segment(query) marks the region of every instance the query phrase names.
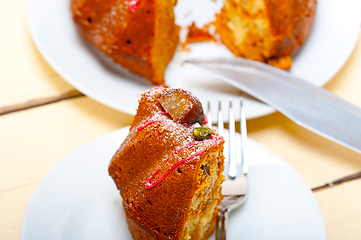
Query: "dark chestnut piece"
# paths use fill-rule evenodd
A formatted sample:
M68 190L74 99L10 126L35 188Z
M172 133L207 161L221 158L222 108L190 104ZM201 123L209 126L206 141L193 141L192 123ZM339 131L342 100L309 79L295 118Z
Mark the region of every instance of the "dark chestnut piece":
M172 118L175 121L182 123L192 124L197 122L200 124L204 124L204 116L203 109L201 103L191 92L181 89L170 89L163 92L158 98L160 103L164 109Z

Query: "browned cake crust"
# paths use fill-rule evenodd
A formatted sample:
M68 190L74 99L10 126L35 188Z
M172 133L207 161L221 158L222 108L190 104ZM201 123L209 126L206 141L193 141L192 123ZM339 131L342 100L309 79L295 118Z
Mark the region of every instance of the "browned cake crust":
M179 27L175 26L174 19L173 8L177 0L145 0L141 1L133 13L129 8L130 0L71 0L71 8L74 19L85 38L97 48L110 57L116 62L127 68L132 72L140 75L151 81L155 84L164 84L164 71L169 61L171 60L179 42Z
M142 95L137 113L131 126L129 134L112 159L109 168L109 172L121 194L129 228L134 239L184 239L186 228L199 214L197 209L201 208L205 212L219 204L221 200L221 183L223 179L223 146L224 140L213 131L213 135L218 141L205 141L180 151L166 162L164 161L183 146L196 142L192 133L192 129L173 121L168 114L160 114L152 117L152 121L159 121L145 127L144 124L148 118L159 112L164 111L157 98L166 89L162 88L155 88ZM204 153L180 165L168 174L163 181L148 190L145 186L148 179L161 167L160 171L150 183L153 183L167 172L169 168L179 161L203 149L205 149ZM202 229L198 226L193 232L201 232L204 240L212 233L216 214L215 209L208 218L210 219L207 226ZM214 192L209 202L202 201L209 188L203 180L210 172L219 180L213 180L212 187ZM216 166L203 172L205 160L210 159L212 154L219 154L219 162L214 161L208 164L215 164ZM191 239L199 239L199 236L195 235ZM190 207L195 205L197 210ZM140 126L144 127L139 131Z
M274 36L277 36L276 50L275 57L280 57L289 55L292 56L296 54L308 36L311 29L316 8L316 0L264 0L268 11L267 10L271 25L271 30Z
M271 65L284 69L290 69L292 61L291 56L297 53L309 34L313 21L316 8L316 0L248 0L244 1L226 0L221 13L217 15L216 26L216 30L220 35L222 42L237 56L268 63Z

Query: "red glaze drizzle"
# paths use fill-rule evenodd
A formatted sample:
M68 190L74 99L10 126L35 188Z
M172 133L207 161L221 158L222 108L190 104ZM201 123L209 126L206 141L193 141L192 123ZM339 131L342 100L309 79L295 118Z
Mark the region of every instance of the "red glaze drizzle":
M184 124L180 124L186 127L187 128L192 128L186 124L182 123Z
M168 174L177 167L185 162L203 154L206 150L206 148L202 148L201 150L195 153L184 159L179 161L169 168L165 174L163 176L153 183L152 184L150 183L158 172L162 169L161 165L156 172L147 180L145 186L147 189L151 189L152 188L165 179ZM208 140L196 142L193 142L189 144L184 146L172 153L170 157L169 157L164 161L166 162L172 157L179 152L184 149L187 148L203 143L210 142L212 142L212 144L217 144L217 142L213 139L208 139Z
M168 174L178 166L185 162L198 156L203 154L206 149L207 148L203 148L202 150L180 161L179 161L168 169L166 173L163 176L153 183L152 184L150 183L158 172L163 168L161 167L159 167L157 171L148 179L145 185L145 186L147 189L151 189L152 188L165 179Z
M137 7L140 2L140 0L131 0L130 5L129 3L129 8L131 12L135 12L135 11Z
M145 186L148 190L152 188L165 179L168 174L177 167L183 163L194 158L203 154L206 150L206 148L202 148L201 150L184 159L179 161L169 168L165 174L163 176L153 183L150 183L158 172L162 169L161 165L156 172L152 174L152 175L146 182ZM182 150L202 143L206 143L210 142L214 145L218 144L217 143L217 140L223 140L223 137L219 137L212 135L209 139L202 141L193 142L180 148L172 153L165 161L166 163L171 158ZM158 112L147 118L143 124L137 128L137 132L140 132L142 130L146 127L152 124L162 122L173 122L175 121L167 120L158 120L150 121L154 116L168 114L164 111L160 111L162 112ZM188 128L192 128L191 127L185 124L180 124ZM205 124L208 123L206 116L205 117Z
M202 124L208 124L208 119L205 113L204 116L204 123Z
M145 128L146 127L154 123L169 121L167 120L162 120L150 121L150 119L157 115L163 115L167 113L165 111L161 111L161 112L156 113L153 115L147 118L145 122L140 126L137 128L137 132L139 132Z
M158 90L165 90L165 88L160 86L156 86L154 87L153 88L153 89Z

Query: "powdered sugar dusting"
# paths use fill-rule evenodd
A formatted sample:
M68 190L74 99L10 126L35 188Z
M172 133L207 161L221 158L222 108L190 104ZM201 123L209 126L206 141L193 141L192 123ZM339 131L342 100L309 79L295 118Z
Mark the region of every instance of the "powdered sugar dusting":
M165 179L168 174L172 171L178 166L194 158L203 154L206 150L206 148L202 148L202 149L179 161L169 168L165 174L153 183L150 183L153 179L162 168L161 166L150 176L146 182L145 186L147 189L151 189ZM189 129L193 129L193 128L200 124L194 124L192 127L184 124L179 124L174 121L170 120L150 120L158 116L167 114L166 112L162 111L154 114L146 119L146 120L142 125L137 128L137 132L139 132L145 128L152 124L165 122L174 123L169 125L169 128L173 128L175 124L176 125L181 125ZM164 162L168 162L170 158L171 158L177 154L181 151L185 149L189 149L194 146L201 144L205 144L210 143L217 146L217 140L222 140L224 138L213 135L212 134L211 138L203 141L195 141L188 144L182 146L182 147L172 153ZM182 137L184 145L185 144L184 139L188 139L183 137ZM172 132L176 132L175 128Z
M160 120L150 121L151 119L157 115L159 115L168 114L164 111L160 111L162 112L159 112L147 118L145 122L140 126L137 128L137 132L141 131L141 130L150 125L154 123L163 122L168 120Z
M167 175L178 166L185 162L194 158L198 156L203 154L206 150L206 148L202 148L202 150L194 154L193 154L186 158L180 161L179 161L170 168L167 171L163 176L152 184L150 183L154 177L161 169L161 167L159 167L157 171L147 180L145 187L148 189L150 189L155 186L159 183L164 180Z
M147 189L151 189L165 179L167 175L177 167L182 164L194 158L203 154L206 150L206 148L202 148L201 150L195 153L190 155L190 156L179 161L169 168L165 174L153 183L151 183L151 182L156 175L162 168L161 166L158 168L156 172L152 174L152 175L146 182L145 186ZM217 141L215 140L220 140L221 138L214 137L211 139L205 140L203 141L193 142L189 144L182 147L171 154L171 156L166 159L165 162L168 162L168 160L184 149L188 149L199 144L211 142L213 145L217 145Z
M223 138L219 137L214 129L210 138L202 141L197 141L192 132L195 127L209 127L205 124L196 123L192 124L187 124L175 122L162 106L159 101L159 95L168 89L158 87L154 87L153 89L143 94L137 111L138 113L134 121L134 134L141 134L138 139L143 139L147 142L141 144L147 144L147 148L161 150L156 153L157 157L157 164L146 174L150 177L144 179L145 189L151 189L161 182L175 169L183 163L194 163L195 159L203 154L209 149L214 146L216 147L223 142ZM154 136L158 136L156 139L152 140Z

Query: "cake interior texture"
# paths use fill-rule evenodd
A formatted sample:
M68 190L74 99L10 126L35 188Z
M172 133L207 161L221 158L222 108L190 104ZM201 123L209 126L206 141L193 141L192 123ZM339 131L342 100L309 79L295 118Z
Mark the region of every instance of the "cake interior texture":
M210 154L202 159L200 169L198 169L198 182L199 186L197 189L191 202L190 210L187 215L187 218L181 239L208 239L209 235L214 231L215 223L218 212L217 205L219 205L222 198L221 191L221 185L223 181L223 174L224 166L222 161L218 161L218 159L222 159L222 149L215 153Z
M223 181L223 163L216 161L222 156L221 149L220 151L202 159L202 164L198 171L198 176L199 186L195 192L188 210L186 216L185 224L179 234L179 236L175 236L171 233L163 232L164 236L155 236L146 231L146 227L142 227L136 222L127 216L127 223L134 239L164 239L207 240L214 230L216 222L216 218L218 213L217 205L219 205L222 198L221 193L221 185ZM161 228L158 228L159 232L162 232Z
M291 56L295 55L303 44L309 33L311 28L316 7L316 0L225 0L225 4L220 14L217 14L215 23L217 33L219 33L221 40L227 47L231 51L237 56L268 63L275 66L283 69L287 69L291 67L292 61Z
M207 239L214 229L217 212L216 206L220 204L222 199L221 188L224 166L223 146L224 140L213 130L211 138L201 141L197 141L192 134L192 127L173 121L170 115L166 114L158 100L158 96L166 90L162 88L154 88L148 92L142 95L137 112L127 137L113 157L109 166L109 172L121 194L123 201L123 206L130 231L134 239ZM201 125L207 127L206 123Z

